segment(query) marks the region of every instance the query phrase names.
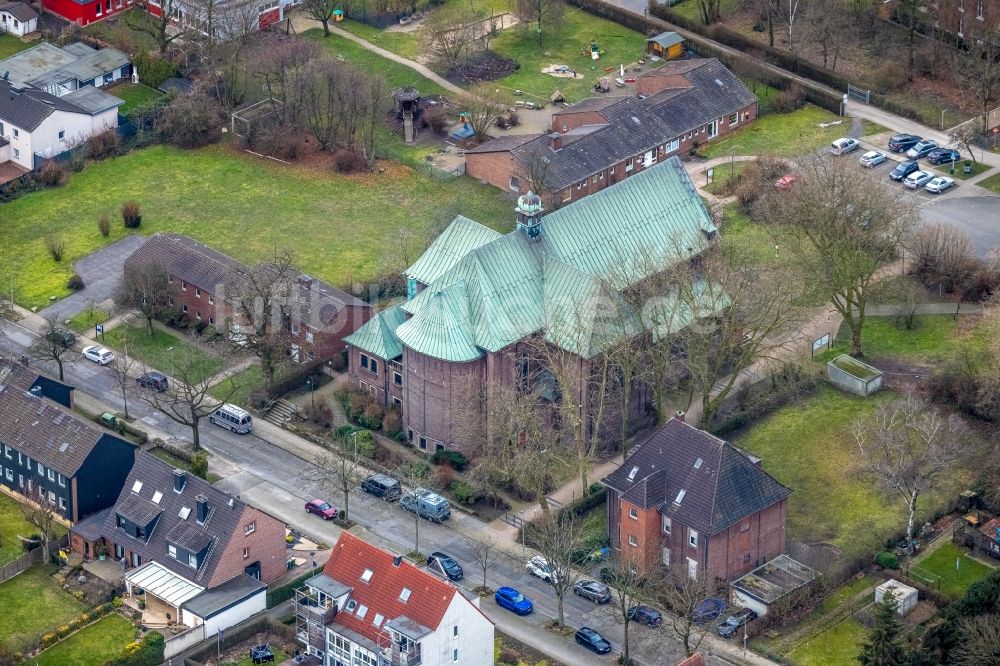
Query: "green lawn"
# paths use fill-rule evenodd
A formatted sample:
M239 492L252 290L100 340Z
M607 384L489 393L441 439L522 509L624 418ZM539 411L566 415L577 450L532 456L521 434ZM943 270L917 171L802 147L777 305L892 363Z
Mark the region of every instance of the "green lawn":
M464 177L446 181L389 163L385 172L342 177L329 171L290 167L246 156L225 145L190 151L161 146L135 151L125 156L88 165L84 171L72 175L66 185L29 194L0 206L0 226L4 231L4 243L0 245L0 264L15 273L15 298L22 306L45 306L50 295L66 296L72 261L126 235L116 212L125 200L134 200L142 206L142 234L166 231L186 234L250 264L273 254L274 247L292 247L297 268L342 287L376 277L382 256L398 254L398 240L390 247L385 239L403 229L409 232L410 257L424 248L430 233L459 213L502 231L510 230L513 219L510 201L496 189ZM66 240L66 257L58 264L48 256L42 239L48 234L59 234ZM101 237L95 221L106 211L115 215L110 238Z
M154 24L154 19L148 13L137 8L128 11L113 18L92 23L83 28L84 32L109 42L115 46L130 53L134 53L139 50L158 52L158 47L152 36L145 32L128 27L130 23L137 23Z
M752 162L747 161L740 161L714 167L712 180L704 189L714 195L721 196L725 194L725 190L731 181L737 181L743 172Z
M346 20L335 25L377 46L412 60L417 60L422 50L422 32L418 30L407 32L391 32L368 25L359 21Z
M989 575L991 569L978 561L966 556L967 550L949 542L944 544L917 563L912 569L912 573L922 576L924 581L930 579L930 585L937 588L943 593L955 598L962 596L971 584ZM960 566L956 569L956 560Z
M978 185L994 192L1000 194L1000 172L979 182Z
M0 615L0 642L13 649L20 650L35 643L45 633L67 623L86 610L85 606L68 593L62 590L59 584L50 575L56 567L38 565L0 585L0 597L3 601L3 611Z
M5 33L0 33L0 59L6 58L28 48L31 44L23 41L16 36Z
M79 333L90 335L92 337L96 335L95 328L96 324L102 323L108 320L111 316L105 311L92 305L70 318L68 326L73 330Z
M126 83L116 84L114 87L107 89L108 92L124 100L125 104L119 107L119 113L126 116L131 110L163 96L162 93L150 87L140 83L136 84L127 82Z
M99 666L121 654L124 646L136 638L136 630L130 622L120 615L112 613L41 653L30 662L36 666Z
M724 248L733 250L739 257L750 259L758 266L765 268L781 268L793 270L802 253L812 251L808 245L799 241L791 232L780 225L768 225L756 223L740 211L736 202L724 206L721 233ZM728 171L728 166L723 169Z
M102 342L105 346L124 353L126 346L128 354L169 375L174 373L175 359L190 359L192 370L189 379L193 382L198 382L221 371L224 365L221 359L206 352L178 335L174 335L159 328L153 328L153 336L149 335L144 322L123 324L108 331L104 336Z
M155 447L148 452L177 469L181 469L192 473L191 465L185 460L174 455L165 449L159 447ZM209 472L208 479L209 483L214 483L223 477Z
M954 177L959 180L968 180L993 168L988 165L978 162L973 163L971 173L965 175L963 168L963 162L957 162ZM947 172L947 167L945 166L944 170Z
M869 120L862 120L862 136L869 136L890 131L889 129L879 124Z
M212 387L209 391L209 395L219 400L226 400L230 403L238 405L245 405L246 400L250 393L263 386L261 369L259 363L255 363L248 368L233 375Z
M866 588L874 586L877 582L873 576L867 574L861 578L853 578L847 583L836 589L828 598L824 600L819 610L822 613L826 613L835 609L844 603L849 601L866 589Z
M370 73L379 74L385 78L392 89L407 86L414 87L426 96L445 94L445 90L438 84L426 78L418 72L407 66L377 55L350 40L337 35L323 36L321 28L307 30L303 36L323 45L335 56L341 57L348 62L353 63Z
M820 148L833 140L846 135L850 128L849 122L821 129L817 124L839 120L838 116L813 105L806 106L790 113L764 115L755 120L752 124L723 139L710 142L705 145L703 152L706 157L713 158L730 154L741 155L760 155L767 154L782 157L800 156Z
M34 526L24 519L20 504L6 495L0 493L0 564L6 563L17 558L24 553L19 536L27 537L38 531Z
M798 666L856 666L861 644L868 634L864 627L851 619L846 619L814 637L791 652L787 657Z
M987 342L987 332L980 327L964 332L958 330L962 319L957 320L948 315L918 315L913 329L906 329L896 325L892 316L870 316L866 318L862 338L863 349L866 357L895 359L921 363L937 363L948 359L960 345L967 348L982 349ZM851 347L849 327L842 325L830 351L816 360L823 362L841 353L849 353Z

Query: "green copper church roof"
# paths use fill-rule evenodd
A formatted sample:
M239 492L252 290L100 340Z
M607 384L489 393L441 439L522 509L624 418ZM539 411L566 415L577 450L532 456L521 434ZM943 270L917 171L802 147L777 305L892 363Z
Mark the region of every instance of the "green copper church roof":
M412 266L405 271L407 277L415 279L424 284L431 284L444 272L450 268L470 251L499 238L503 235L459 214L448 226L430 245Z
M413 350L430 357L455 362L466 362L481 358L482 352L477 348L474 336L469 325L468 298L463 283L460 282L445 288L434 288L427 293L431 294L419 315L408 320L398 327L396 333L402 343Z
M386 360L394 359L402 354L402 346L395 332L399 325L406 321L406 313L402 308L402 303L379 313L363 325L351 335L345 338L345 342L362 350Z

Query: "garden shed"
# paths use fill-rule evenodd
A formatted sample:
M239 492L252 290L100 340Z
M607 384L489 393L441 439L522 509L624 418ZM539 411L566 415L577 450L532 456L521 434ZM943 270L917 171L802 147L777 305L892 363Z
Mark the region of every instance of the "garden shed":
M782 554L731 583L731 600L734 605L748 608L754 611L760 616L767 615L768 607L809 584L819 575L816 571L786 555Z
M648 54L657 56L665 60L671 60L680 58L684 55L685 49L685 41L680 35L675 32L668 31L657 35L646 40Z
M918 599L918 590L912 587L899 582L894 579L891 579L876 587L875 594L875 599L876 603L880 603L885 599L886 595L892 595L896 600L898 605L897 612L900 616L904 616L908 613L917 605Z
M867 396L879 390L882 384L882 372L877 369L846 354L842 354L827 363L827 377L829 381L842 390L861 396Z

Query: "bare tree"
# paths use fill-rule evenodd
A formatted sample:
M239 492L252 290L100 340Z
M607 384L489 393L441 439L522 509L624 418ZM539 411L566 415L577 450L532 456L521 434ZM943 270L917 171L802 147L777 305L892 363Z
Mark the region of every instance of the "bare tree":
M479 540L467 537L466 541L469 548L473 555L473 559L482 572L482 587L487 590L487 573L490 568L495 562L495 552L493 546L487 539Z
M117 354L110 365L114 376L117 387L121 394L123 401L123 412L126 419L130 418L128 402L128 395L130 390L133 386L136 372L141 369L141 366L135 358L128 355L128 333L123 338L123 349L121 354Z
M181 0L159 0L155 3L150 0L137 0L135 6L141 11L128 13L126 20L129 29L149 36L156 43L160 56L166 54L171 45L177 41L184 41L190 34L187 29L177 29L175 22L184 6Z
M981 123L980 131L985 132L988 128L988 113L1000 99L1000 30L987 30L982 33L977 32L976 39L967 40L967 53L962 56L954 69L956 78L962 90L977 102Z
M53 362L57 365L59 381L64 381L64 367L71 363L71 349L67 344L66 332L57 322L54 317L46 317L45 325L40 337L32 344L28 351L29 358L42 362Z
M925 285L930 287L936 284L940 294L943 290L949 293L962 290L981 266L973 250L970 239L962 230L950 224L937 223L923 226L915 233L909 244L911 259L911 271Z
M659 570L642 571L633 563L615 555L606 567L609 573L612 602L605 606L605 611L617 623L623 625L623 663L627 664L631 663L630 652L630 627L634 619L633 611L657 585L663 584Z
M721 0L698 0L698 6L699 14L703 24L707 26L717 22L722 19L721 10Z
M852 356L862 356L862 334L868 301L879 270L897 257L904 240L917 219L915 206L902 191L891 190L871 175L850 167L846 162L833 160L811 160L801 165L802 178L790 192L767 192L758 204L756 217L787 225L804 244L796 266L801 272L799 279L830 299L851 332Z
M529 189L543 197L548 190L547 184L547 179L549 174L550 160L542 154L536 153L532 153L523 160L524 170L525 176L528 182Z
M561 627L565 625L564 610L564 601L566 596L572 589L577 577L574 567L579 564L578 558L585 541L581 521L569 512L563 512L542 517L529 527L529 537L538 551L545 559L549 566L549 582L557 599L557 625Z
M329 28L329 24L334 12L341 4L340 0L305 0L304 5L308 16L318 21L323 25L324 37L328 37L331 33Z
M49 542L54 538L56 527L58 523L54 504L50 504L47 498L38 497L31 500L21 501L20 506L24 519L38 529L41 537L41 543L43 562L47 564L50 560L50 551Z
M799 11L800 0L786 0L787 11L784 16L787 26L788 38L788 50L795 54L795 45L794 38L795 34L793 30L795 26L796 19Z
M537 45L542 45L543 32L557 32L561 29L564 10L564 4L562 0L517 0L514 6L514 13L527 27L535 32Z
M975 127L966 122L950 135L951 142L959 152L965 151L974 164L978 164L974 152L975 143L980 134ZM980 122L984 122L981 117Z
M145 318L148 335L153 336L153 320L160 318L169 306L170 289L168 271L161 263L147 263L127 267L124 273L122 286L115 300L119 305L139 310Z
M489 130L493 127L500 115L504 113L508 107L507 95L499 89L486 84L482 84L471 89L469 94L463 97L460 101L466 114L466 118L476 137L483 141L487 139Z
M836 71L841 48L843 45L846 32L845 17L842 6L827 2L817 2L810 5L809 23L806 25L809 29L809 37L819 46L824 68L829 67L832 71Z
M952 654L952 662L956 666L983 666L1000 664L1000 614L993 613L979 615L963 618L958 622L960 639Z
M957 460L967 429L964 423L957 415L945 416L924 404L920 399L911 394L904 399L877 408L873 417L854 423L853 434L864 469L888 491L895 494L905 503L907 515L907 554L913 555L912 539L919 497L935 489Z
M719 590L718 581L704 572L692 576L683 563L669 567L662 582L654 587L653 593L670 611L669 620L671 628L684 647L686 656L691 656L700 646L712 623L696 621L696 611L700 603L707 598L715 596Z
M424 25L425 51L446 73L465 63L474 52L480 50L481 40L477 39L471 26L475 21L475 15L463 5L450 8L441 8L430 14Z
M343 506L341 517L345 520L349 520L349 509L350 493L359 485L364 469L359 462L356 451L349 453L346 446L343 451L332 453L324 453L314 460L312 466L306 469L302 475L303 480L317 485L327 491L340 493L343 499Z
M395 476L399 479L403 489L403 496L414 493L421 487L428 482L428 469L418 463L404 463L395 470ZM414 546L411 554L418 557L420 556L419 544L421 517L415 509L412 513L414 522Z

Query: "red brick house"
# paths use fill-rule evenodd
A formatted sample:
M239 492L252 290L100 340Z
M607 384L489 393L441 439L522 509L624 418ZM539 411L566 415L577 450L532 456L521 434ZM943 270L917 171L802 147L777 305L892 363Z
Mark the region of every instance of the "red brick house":
M468 151L466 157L466 174L516 195L525 194L530 188L540 193L546 206L550 208L577 200L631 176L671 156L687 154L691 148L742 127L757 117L757 97L736 77L716 59L694 59L669 62L638 77L635 96L589 98L552 114L550 131L539 134L500 137Z
M690 576L709 575L727 582L784 553L787 498L791 492L761 468L759 461L721 440L674 417L629 456L621 467L601 481L607 488L609 539L612 548L645 570L660 565L686 568Z
M124 271L139 270L142 266L158 264L167 272L170 285L169 306L192 322L199 322L238 334L241 324L234 315L232 306L224 297L226 287L246 266L230 257L186 236L176 234L158 233L151 237L126 260ZM289 354L294 362L331 359L345 349L344 339L371 318L373 311L371 305L328 284L302 273L294 273L284 303L287 314L285 326L289 342Z

